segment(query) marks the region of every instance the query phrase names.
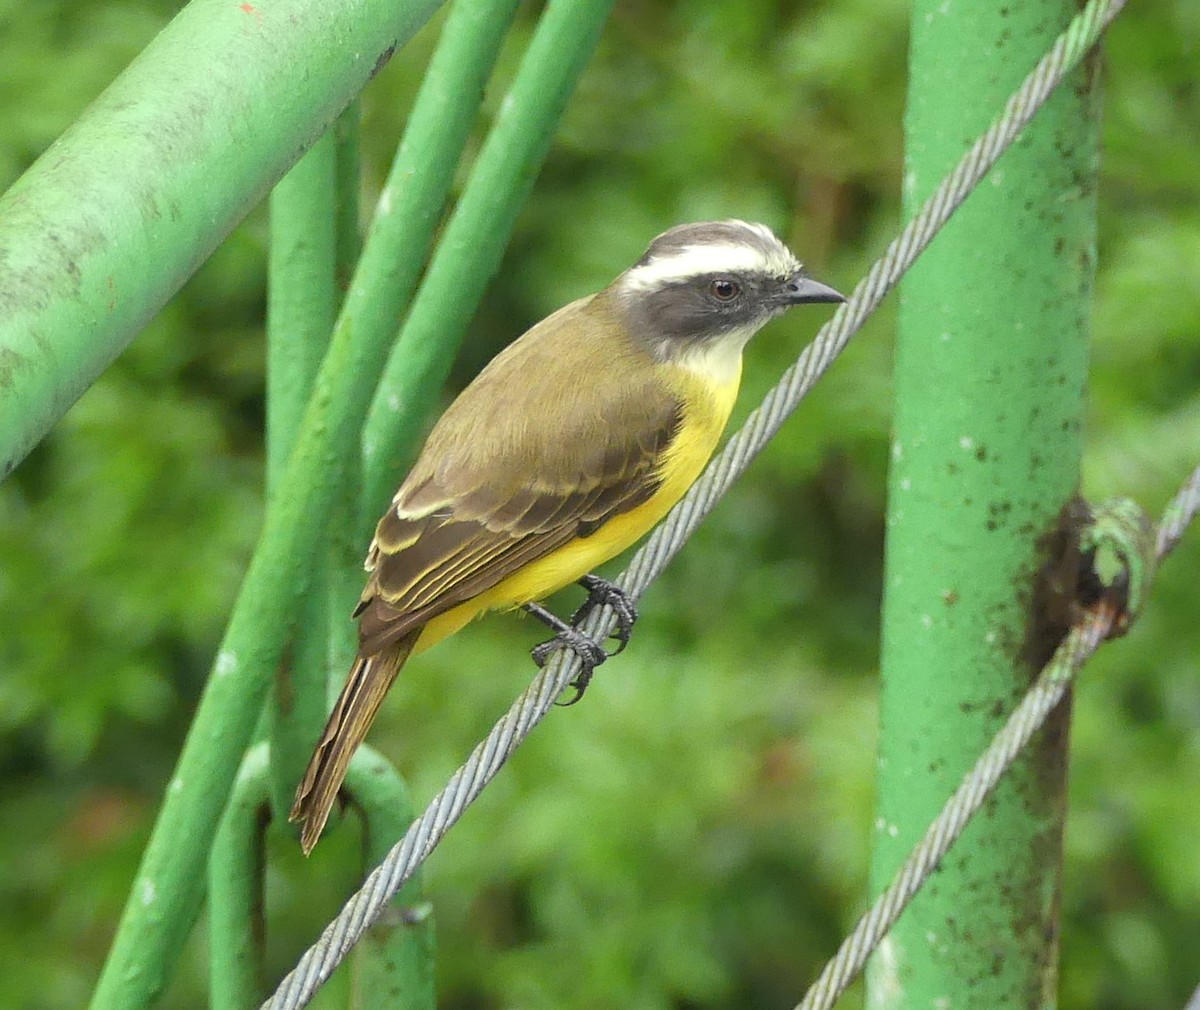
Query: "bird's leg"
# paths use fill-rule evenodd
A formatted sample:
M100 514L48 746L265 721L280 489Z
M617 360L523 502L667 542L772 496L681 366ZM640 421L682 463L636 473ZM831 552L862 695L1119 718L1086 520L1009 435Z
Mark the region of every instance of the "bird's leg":
M564 647L570 648L580 657L582 664L581 672L571 684L577 694L564 705L573 704L582 697L596 667L606 659L622 651L628 643L637 614L635 606L627 594L611 582L594 575L587 575L578 582L589 593L588 597L572 616L570 622L565 622L537 603L526 604L525 609L555 631L556 637L534 647L530 654L539 667L543 666L554 650ZM603 645L581 631L579 627L595 608L604 605L611 607L617 617L617 627L614 632L619 644L610 654Z
M573 615L570 623L577 628L596 607L607 605L612 609L618 624L611 635L618 640L618 647L607 655L612 656L622 652L629 642L634 624L638 616L635 604L628 594L614 583L595 574L588 574L579 580L579 585L588 591L588 597Z

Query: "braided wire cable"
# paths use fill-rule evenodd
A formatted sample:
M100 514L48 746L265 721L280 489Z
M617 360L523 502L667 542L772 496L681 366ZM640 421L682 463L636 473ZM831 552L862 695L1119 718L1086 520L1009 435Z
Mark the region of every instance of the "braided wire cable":
M795 362L643 546L616 582L632 599L637 600L678 551L735 480L775 434L820 377L1061 82L1092 47L1127 0L1090 0L1006 103L1003 111L948 175ZM582 663L574 653L558 652L447 783L304 955L263 1007L272 1010L294 1010L305 1005L384 908L580 672ZM610 607L598 607L588 618L582 629L597 640L608 636L616 622Z
M1194 992L1188 1002L1184 1010L1200 1010L1200 986Z
M1177 545L1184 531L1200 509L1200 465L1192 473L1181 489L1164 510L1163 517L1157 529L1156 546L1157 557L1161 560Z

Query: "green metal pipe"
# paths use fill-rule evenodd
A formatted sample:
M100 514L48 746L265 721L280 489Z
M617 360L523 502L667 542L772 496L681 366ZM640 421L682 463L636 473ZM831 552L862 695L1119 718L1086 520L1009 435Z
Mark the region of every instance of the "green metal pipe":
M517 7L517 0L457 0L450 8L438 43L409 115L406 130L386 180L338 328L347 333L352 326L362 340L384 349L389 345L410 302L454 180L456 168L478 113L478 103ZM339 518L331 530L336 561L333 569L331 653L334 670L347 670L357 644L349 614L363 585L362 562L366 544L358 520L361 476L361 455L354 451L341 459L342 486ZM369 400L382 362L370 374ZM453 343L445 352L452 360L457 348Z
M337 148L332 130L323 135L312 148L277 184L270 197L270 245L268 257L267 345L266 474L268 497L275 492L296 438L320 363L326 350L341 299L335 282L337 236L335 226Z
M325 717L329 662L344 653L344 643L331 641L329 587L341 558L332 539L323 564L315 564L295 636L273 686L269 774L256 774L250 782L240 775L216 838L210 863L211 987L213 1008L235 1010L256 1005L262 997L264 831L267 819L267 789L276 820L282 823ZM268 475L271 488L290 450L335 321L341 291L347 286L360 246L357 222L358 157L356 105L315 146L276 186L271 198L270 296L268 306ZM350 1003L353 1007L404 1010L432 1010L435 1001L431 920L416 881L406 895L413 908L374 929L353 960ZM356 755L347 776L346 792L361 814L366 852L364 872L375 865L413 819L405 783L380 755L365 748ZM352 476L358 456L352 452L343 463L333 522L352 530L358 497ZM353 564L356 582L361 582L361 564ZM352 630L352 623L342 615L339 625ZM242 771L262 749L253 749Z
M1070 534L1053 535L1079 482L1090 295L1095 255L1095 197L1098 120L1091 63L1074 74L930 247L903 285L895 376L896 399L885 567L881 717L874 883L880 889L1013 706L1063 630L1045 574ZM1054 1006L1068 714L1066 705L1017 765L877 953L868 976L870 1007L1032 1008ZM987 5L918 0L913 11L904 199L910 212L924 199L1077 9L1073 0Z
M270 197L270 243L268 259L267 348L267 450L266 467L268 498L275 492L293 446L339 308L341 291L336 280L339 240L337 142L333 128L278 182ZM275 819L285 823L295 787L305 768L325 718L329 652L328 563L314 563L289 644L275 676L267 712L271 750L271 796Z
M326 588L327 626L327 666L329 673L326 694L331 696L338 682L350 666L357 649L356 626L349 616L363 582L362 562L364 547L357 535L357 516L361 484L360 453L351 451L336 460L340 468L338 491L329 529L328 576ZM361 105L355 101L335 124L337 184L336 257L335 275L339 291L350 290L363 245L360 218L361 159L360 155ZM323 711L329 710L333 698L326 698Z
M317 4L302 0L192 0L92 106L0 199L0 478L5 477L309 144L318 138L391 52L415 32L438 5L438 0L338 0Z
M387 914L369 931L357 949L353 963L352 1005L357 1008L387 1010L432 1010L436 1005L434 969L434 926L430 906L423 900L421 878L417 875L400 891ZM415 816L405 784L386 759L368 746L362 746L355 755L348 770L345 790L362 819L364 873L375 868L402 836Z
M533 185L564 107L595 48L614 0L549 0L500 112L481 151L466 188L442 238L377 389L364 430L364 525L372 524L389 499L410 458L424 420L440 392L461 340L488 281L498 268L518 212Z
M215 838L209 863L210 1010L247 1010L262 1001L264 985L263 970L265 943L265 833L270 817L269 794L270 746L263 742L246 753Z
M335 144L336 196L335 227L335 282L338 291L343 294L349 289L362 248L359 194L362 170L360 152L361 103L357 100L349 105L337 119L332 130Z

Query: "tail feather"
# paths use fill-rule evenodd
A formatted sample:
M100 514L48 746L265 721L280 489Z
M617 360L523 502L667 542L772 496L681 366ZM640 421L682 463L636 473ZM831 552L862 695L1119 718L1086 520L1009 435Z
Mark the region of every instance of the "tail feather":
M357 657L297 790L288 820L301 823L301 846L306 855L310 853L320 836L342 783L352 756L366 734L384 697L413 648L422 629L418 628L375 655Z

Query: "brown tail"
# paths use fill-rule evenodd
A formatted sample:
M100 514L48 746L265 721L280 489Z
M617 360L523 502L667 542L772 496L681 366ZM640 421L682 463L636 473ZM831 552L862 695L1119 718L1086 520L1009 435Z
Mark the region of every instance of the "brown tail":
M289 821L302 822L301 845L305 855L310 853L320 836L345 775L352 756L366 734L384 697L415 644L422 629L417 628L376 655L357 658L330 716L305 773L297 789Z

